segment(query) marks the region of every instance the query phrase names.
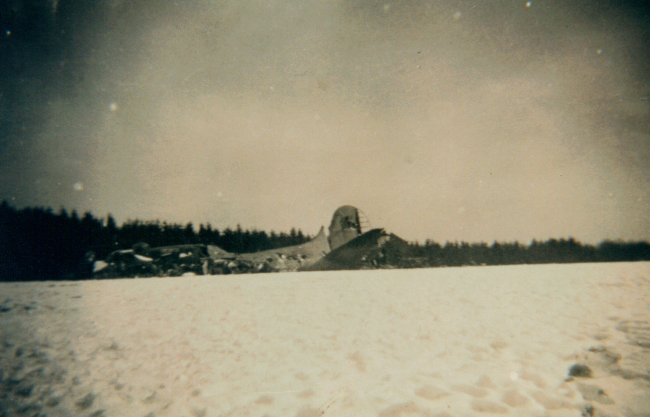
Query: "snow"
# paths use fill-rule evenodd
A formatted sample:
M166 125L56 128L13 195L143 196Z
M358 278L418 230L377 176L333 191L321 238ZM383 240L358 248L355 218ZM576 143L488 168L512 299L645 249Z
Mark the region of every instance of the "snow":
M60 403L46 409L48 415L86 415L103 410L102 416L396 416L580 416L589 406L611 415L633 415L650 405L650 383L640 375L624 378L599 359L612 352L622 356L620 364L639 370L647 365L647 348L631 342L636 338L620 324L635 322L642 333L650 320L650 262L630 263L553 265L327 272L133 279L73 282L0 283L0 293L12 303L0 316L0 325L6 353L18 348L39 350L67 372L65 382L40 381L60 393ZM570 367L581 362L594 369L594 377L566 381ZM8 370L6 354L0 362Z

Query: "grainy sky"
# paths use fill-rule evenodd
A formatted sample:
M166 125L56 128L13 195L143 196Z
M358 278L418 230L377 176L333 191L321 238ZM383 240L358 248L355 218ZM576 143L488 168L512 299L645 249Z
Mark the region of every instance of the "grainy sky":
M311 234L328 223L336 207L349 203L365 211L373 227L382 227L409 240L522 241L572 236L590 244L606 239L650 240L650 7L646 1L540 1L210 0L164 1L2 0L0 54L0 198L18 206L61 206L102 217L111 212L119 223L129 218L151 219L284 231L296 226Z

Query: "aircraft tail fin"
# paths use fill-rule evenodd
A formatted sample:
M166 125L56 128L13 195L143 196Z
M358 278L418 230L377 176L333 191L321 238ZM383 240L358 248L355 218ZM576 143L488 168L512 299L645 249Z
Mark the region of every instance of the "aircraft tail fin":
M334 214L329 229L329 235L328 239L331 251L339 247L361 235L363 232L362 228L369 226L369 223L364 215L360 215L360 211L356 208L352 206L342 206L337 209Z

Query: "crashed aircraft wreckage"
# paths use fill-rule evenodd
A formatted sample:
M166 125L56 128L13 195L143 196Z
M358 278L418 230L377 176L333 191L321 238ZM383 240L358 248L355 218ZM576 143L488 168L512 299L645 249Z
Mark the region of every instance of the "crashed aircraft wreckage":
M382 229L371 229L368 220L360 210L351 206L342 206L335 211L329 229L329 235L326 236L324 226L312 240L300 245L250 253L236 254L225 251L214 245L193 244L151 248L145 243L136 244L132 249L114 251L104 260L95 262L93 268L93 278L106 278L160 276L205 275L247 273L389 268L409 266L409 244L393 234L388 234Z

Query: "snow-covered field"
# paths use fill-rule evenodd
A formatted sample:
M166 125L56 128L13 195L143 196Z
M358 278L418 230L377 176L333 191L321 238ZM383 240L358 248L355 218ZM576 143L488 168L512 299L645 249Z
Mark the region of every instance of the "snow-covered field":
M296 417L328 416L383 417L442 416L650 416L650 262L636 263L552 265L303 273L0 284L0 402L7 415L177 417L217 416ZM578 362L592 369L592 378L578 377L568 380L569 369Z

